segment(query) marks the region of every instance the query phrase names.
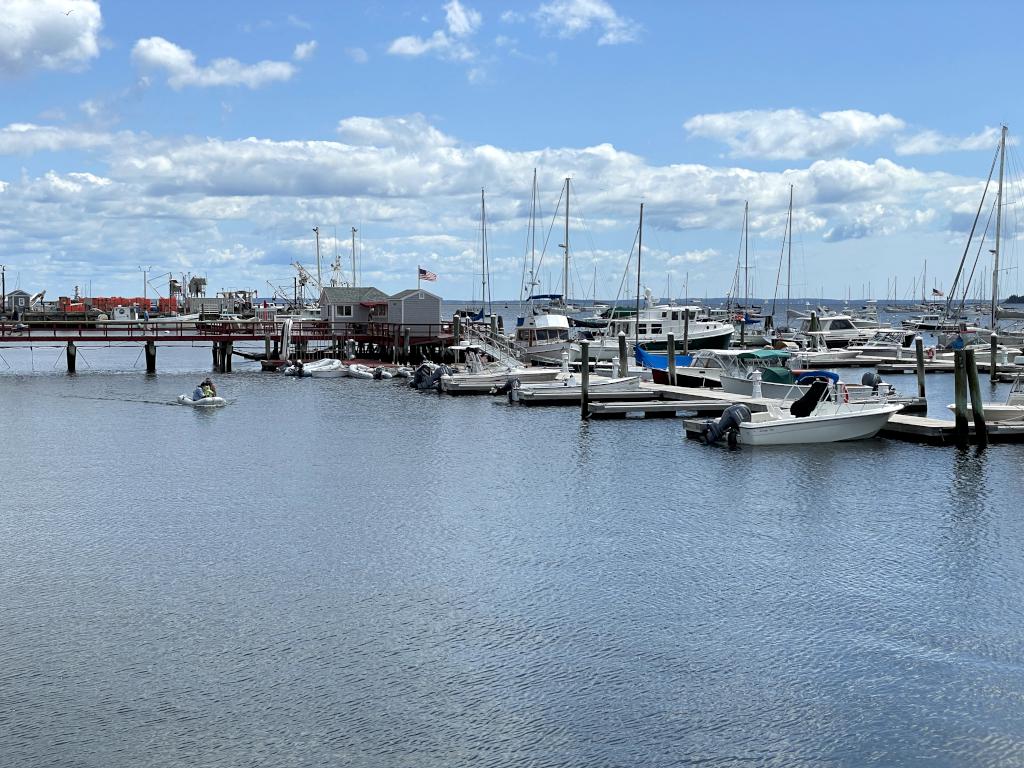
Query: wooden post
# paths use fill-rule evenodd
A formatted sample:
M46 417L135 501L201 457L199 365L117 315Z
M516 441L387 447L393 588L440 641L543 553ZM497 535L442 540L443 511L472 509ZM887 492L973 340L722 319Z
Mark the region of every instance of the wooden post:
M628 367L627 344L626 335L624 331L620 331L618 335L619 368L618 375L625 378L628 374ZM584 363L588 362L586 359Z
M458 346L460 342L461 332L461 315L456 314L453 319L453 338L454 346Z
M76 372L76 365L77 349L75 343L69 340L67 343L66 354L67 365L68 373L72 374Z
M918 389L918 396L922 398L926 397L925 376L925 370L923 341L922 337L918 335L914 341L915 346L916 366Z
M954 374L955 394L954 399L955 427L954 431L956 444L961 447L967 446L969 441L969 430L967 412L967 389L965 359L965 350L954 350Z
M229 341L225 341L223 344L223 351L222 355L223 367L224 372L231 372L232 368L233 348L233 342ZM154 348L154 373L155 371L155 346Z
M669 384L675 387L676 383L676 371L675 348L675 337L673 333L667 333L668 374ZM686 327L684 324L684 348L686 341Z
M148 374L156 374L156 348L155 341L149 339L145 344L145 348L146 370Z
M406 365L408 364L411 356L411 351L410 338L411 330L407 325L403 331L403 354Z
M490 314L490 330L493 335L497 335L498 331L498 316L495 314Z
M998 335L994 328L990 336L990 383L994 385L998 380L998 374L996 361L997 359Z
M581 419L585 420L589 419L589 341L582 341L581 347Z
M974 349L966 349L965 358L967 381L970 397L977 445L985 448L988 444L988 436L983 404Z
M683 355L689 355L689 316L690 314L688 308L684 308L683 349Z
M265 359L270 361L272 353L271 340L271 335L264 335L265 355Z

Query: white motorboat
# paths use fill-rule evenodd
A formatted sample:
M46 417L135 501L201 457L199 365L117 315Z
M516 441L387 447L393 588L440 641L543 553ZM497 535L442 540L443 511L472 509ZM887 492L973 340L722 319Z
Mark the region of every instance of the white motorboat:
M882 401L852 403L845 402L836 387L819 382L802 398L791 405L770 403L765 411L753 413L742 403L729 407L720 419L706 421L701 434L707 442L714 443L724 435L742 445L758 446L816 444L866 439L874 436L903 406Z
M497 388L505 386L510 379L517 378L522 383L550 382L560 378L567 379L570 375L568 369L568 353L563 353L563 364L561 368L542 367L530 368L519 367L484 362L482 347L471 343L450 349L463 351L466 361L466 370L443 374L439 380L440 391L452 394L486 394Z
M524 384L513 379L508 388L508 399L513 402L524 402L551 403L580 400L582 393L582 385L579 376L574 374L564 381ZM629 392L636 392L640 390L640 380L638 376L607 378L591 376L588 383L589 393L614 394Z
M210 407L219 407L227 404L227 400L220 396L206 397L194 401L189 395L182 394L177 397L177 403L184 405L203 408Z
M374 370L363 364L354 363L348 366L349 369L348 374L351 378L364 379L375 379Z
M568 318L563 314L552 313L534 310L519 318L514 338L514 346L525 358L528 362L552 365L560 364L562 353L567 352L572 362L579 359L579 346L570 342L570 327Z
M983 402L983 414L986 422L1013 422L1024 421L1024 381L1019 374L1014 380L1012 384L1005 403ZM968 419L973 420L973 412L968 402ZM948 404L948 409L955 412L955 404Z
M751 421L739 424L739 443L754 446L777 445L814 444L873 438L878 432L902 406L883 403L848 403L824 401L809 416L797 417L781 406L769 406L768 411L752 414Z
M857 327L849 315L826 315L812 317L800 320L796 330L796 339L808 342L804 345L815 349L825 347L830 348L845 347L851 344L863 343L871 336L871 332Z
M285 375L302 377L307 376L312 376L317 370L327 371L338 365L340 361L329 358L325 358L320 360L316 360L306 363L300 362L287 366L284 370Z
M705 349L726 349L735 331L730 323L710 319L704 316L704 308L699 306L649 305L640 311L639 317L618 318L609 321L608 331L604 337L590 344L589 356L591 360L608 360L618 355L618 333L624 332L629 350L637 343L646 352L666 352L668 334L673 333L677 352L681 352L685 334L690 351Z
M331 359L328 364L314 368L313 370L309 371L309 376L313 378L339 378L349 376L349 367L342 363L339 359Z

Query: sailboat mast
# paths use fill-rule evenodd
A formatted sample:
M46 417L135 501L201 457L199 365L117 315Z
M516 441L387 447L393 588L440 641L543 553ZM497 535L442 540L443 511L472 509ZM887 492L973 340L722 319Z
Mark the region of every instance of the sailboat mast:
M999 179L997 193L995 243L992 282L991 315L990 319L992 332L996 330L998 295L998 281L1001 235L1002 207L1004 173L1005 155L1005 146L1007 130L1007 126L1003 125L1001 129Z
M480 226L480 243L481 265L481 301L482 305L486 303L487 299L487 288L486 247L485 224L485 193L483 187L481 191Z
M791 267L792 245L792 221L793 199L793 193L794 187L790 184L790 193L787 228L788 232L787 278L786 309L786 317L788 321L791 297Z
M352 287L356 287L357 283L356 276L356 237L357 229L354 227L351 228L351 260L352 278L351 283Z
M322 285L321 264L321 258L319 242L319 227L314 227L313 230L315 234L316 244L317 275L318 284Z
M569 299L569 209L570 177L565 178L565 197L566 201L564 243L563 274L563 304L567 304Z
M744 313L749 305L749 243L748 220L748 209L749 203L745 201L744 216Z
M637 282L636 297L636 314L634 324L635 338L634 345L638 346L638 338L640 314L641 267L642 243L643 211L644 204L643 201L640 206L640 214L638 236Z

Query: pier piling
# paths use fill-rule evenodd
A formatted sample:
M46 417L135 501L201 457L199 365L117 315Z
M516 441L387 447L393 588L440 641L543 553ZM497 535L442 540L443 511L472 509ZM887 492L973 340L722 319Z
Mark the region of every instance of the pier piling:
M969 431L967 411L967 380L964 350L954 350L954 384L955 442L958 447L966 447L969 443Z
M233 346L233 342L229 341L225 341L223 344L222 360L223 366L223 371L229 374L232 370ZM155 345L154 347L154 373L155 371Z
M453 338L454 346L458 346L461 338L461 318L457 313L453 319Z
M69 340L67 343L66 354L67 365L68 373L75 373L76 371L77 348L74 342Z
M589 420L589 342L584 340L581 344L581 420Z
M918 396L922 398L925 397L925 371L923 341L922 337L917 335L914 341L915 346L916 366L918 389Z
M674 333L667 333L668 372L669 384L675 387L676 383L675 339ZM688 324L684 319L684 351L687 344L687 336Z
M619 358L618 375L625 378L628 374L628 363L626 335L624 331L620 331L618 335L618 352ZM585 356L582 363L587 364L589 361Z
M994 329L990 335L990 384L995 385L998 380L997 349L998 345L998 334Z
M154 340L147 340L145 344L146 373L150 374L156 374L156 345Z
M271 359L272 349L271 344L272 344L270 335L265 335L264 337L265 357L266 361Z
M971 402L972 414L975 430L976 442L981 447L986 447L988 443L988 433L981 393L974 349L966 349L965 354L965 360L967 381Z

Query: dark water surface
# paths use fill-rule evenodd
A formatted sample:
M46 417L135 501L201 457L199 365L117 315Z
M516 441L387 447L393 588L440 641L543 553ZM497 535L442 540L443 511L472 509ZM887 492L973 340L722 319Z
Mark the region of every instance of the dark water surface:
M59 350L1 350L11 369L0 375L0 564L0 764L7 766L668 766L672 765L979 766L1024 764L1024 447L996 446L981 454L880 440L838 446L729 452L686 441L680 420L580 422L576 408L526 409L492 398L456 398L410 391L399 381L303 380L260 374L247 363L216 379L230 406L209 412L169 404L207 372L209 350L161 350L155 378L139 372L138 349L84 351L77 377L64 374Z

